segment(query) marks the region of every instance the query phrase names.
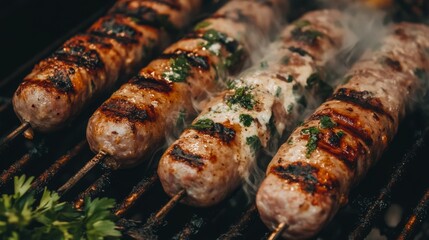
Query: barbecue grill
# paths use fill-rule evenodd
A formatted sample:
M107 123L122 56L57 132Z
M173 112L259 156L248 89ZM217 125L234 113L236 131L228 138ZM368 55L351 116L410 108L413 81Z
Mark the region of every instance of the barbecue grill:
M14 114L10 100L14 91L22 79L31 69L36 62L54 50L70 36L83 29L100 16L112 5L113 1L95 1L90 8L93 14L88 17L87 11L80 8L71 8L74 12L73 20L77 25L69 33L60 32L52 35L52 43L25 63L9 67L16 70L0 80L0 137L10 141L0 149L0 180L0 193L8 193L12 191L12 177L23 174L37 176L32 188L40 193L45 186L53 190L60 189L62 199L73 202L76 208L82 207L84 197L112 197L119 203L113 212L120 218L118 225L125 238L140 239L276 239L276 231L272 234L260 220L253 201L243 189L238 190L228 199L216 206L204 209L186 206L179 203L184 194L180 193L172 198L168 197L163 191L156 174L156 165L164 149L159 149L152 157L151 161L131 169L112 170L97 160L89 149L85 139L85 129L88 118L108 95L101 96L69 126L62 130L49 134L36 133L30 141L21 134L27 126L19 126L19 121ZM381 160L369 173L359 186L352 191L348 203L324 229L316 239L408 239L429 239L429 222L426 218L429 205L429 176L426 172L429 165L426 158L429 153L427 145L429 139L428 118L422 106L404 120L395 139ZM423 1L397 1L388 11L395 20L405 20L422 21L429 11L428 5ZM74 186L61 187L79 171L92 157L95 167ZM298 1L296 15L321 5L312 1ZM18 12L34 3L27 1L20 1L7 7L10 12ZM15 58L28 58L28 53L19 51L21 42L17 42L15 46L7 46L16 50L9 52ZM0 24L12 24L5 10L0 12L5 20ZM33 42L28 38L25 44L38 48L45 43ZM206 7L206 12L214 11L223 1ZM40 14L48 14L53 9L45 9ZM0 76L6 75L8 70L3 70ZM44 0L46 4L55 2L51 0Z

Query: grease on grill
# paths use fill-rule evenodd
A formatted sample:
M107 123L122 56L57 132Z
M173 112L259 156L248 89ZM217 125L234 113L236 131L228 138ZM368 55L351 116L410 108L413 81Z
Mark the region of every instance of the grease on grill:
M117 99L113 98L104 103L99 109L106 115L121 119L125 118L134 123L136 122L155 121L155 112L153 106L150 106L146 109L140 109L134 104L126 100L122 99Z
M202 169L203 165L204 167L203 157L199 155L194 154L184 150L178 145L176 144L170 152L170 156L171 156L176 160L183 162L195 168Z
M301 186L302 189L308 193L314 194L317 193L325 193L332 189L336 188L339 184L337 180L331 179L323 179L320 175L320 170L315 166L302 162L294 162L286 167L280 166L273 167L270 171L277 176L290 182L297 183Z

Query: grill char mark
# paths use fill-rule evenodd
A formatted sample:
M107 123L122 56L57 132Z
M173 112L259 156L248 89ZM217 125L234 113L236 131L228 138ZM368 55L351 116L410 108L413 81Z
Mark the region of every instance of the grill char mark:
M170 155L174 160L182 162L194 168L200 169L201 171L204 166L203 157L199 155L194 154L184 150L178 145L176 144L170 152Z
M121 119L126 119L132 123L150 121L154 121L156 118L156 114L153 106L150 106L146 109L140 109L134 104L126 100L122 99L117 99L113 98L104 103L100 108L103 113L108 116Z
M339 88L336 92L330 99L331 100L338 100L350 103L358 106L362 108L374 111L380 114L387 116L393 123L394 119L389 113L385 111L384 107L379 98L372 97L370 92L366 91L358 91L351 89L343 88Z
M212 127L211 128L201 129L193 129L201 133L210 135L211 136L219 139L223 142L225 143L229 143L235 138L236 132L233 128L231 128L227 127L220 123L214 123Z
M150 89L158 92L162 92L167 93L172 91L172 87L171 84L166 81L162 79L158 79L147 77L143 77L145 76L138 75L130 79L128 83L132 84L140 88L141 89Z
M148 6L140 5L137 7L131 7L128 5L132 2L126 2L116 6L114 10L111 11L112 16L113 15L117 14L126 16L132 18L133 21L140 25L148 26L157 29L161 27L165 28L169 30L176 30L173 24L168 20L166 15L159 14L156 10Z
M138 38L142 34L132 27L123 23L119 22L116 18L120 16L108 16L107 18L103 19L103 21L99 27L90 31L89 34L97 36L107 38L111 38L117 40L119 43L126 44L138 43Z
M285 167L280 165L275 167L271 168L270 172L276 175L280 178L293 183L297 183L300 185L301 189L308 193L313 194L328 194L332 192L331 190L337 188L339 184L338 180L334 179L322 179L319 168L315 166L302 162L294 162Z
M310 120L318 120L324 116L328 116L329 117L335 122L336 122L339 128L343 129L354 136L362 140L369 147L373 145L373 141L370 134L366 131L359 125L357 124L358 120L354 118L338 112L333 109L329 108L326 109L324 109L321 113L313 114L310 118Z
M99 54L96 50L92 49L88 49L88 48L84 46L84 42L81 40L77 40L68 43L61 47L61 48L54 52L53 57L58 60L74 64L79 67L83 67L89 70L95 70L100 69L104 67L104 63Z

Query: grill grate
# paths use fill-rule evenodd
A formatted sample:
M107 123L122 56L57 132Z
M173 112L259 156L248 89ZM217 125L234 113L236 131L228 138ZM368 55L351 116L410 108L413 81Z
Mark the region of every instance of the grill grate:
M11 192L11 179L22 172L32 175L38 176L31 187L39 193L46 187L59 190L63 199L74 202L75 207L81 208L85 197L107 196L115 198L119 203L114 212L120 218L119 225L121 230L130 237L138 239L157 236L161 239L248 239L276 239L275 232L270 238L268 230L259 219L254 203L250 203L242 190L237 191L232 197L217 206L207 209L198 209L177 204L185 195L184 190L171 199L163 193L156 171L156 164L142 165L130 170L115 170L103 165L103 154L98 154L90 161L86 162L92 155L82 135L89 115L93 112L91 108L75 121L75 125L53 134L38 134L32 142L20 136L29 126L24 124L13 130L14 125L18 122L12 111L10 97L22 77L29 71L35 63L58 47L68 37L85 28L106 11L107 7L93 15L86 21L61 38L28 62L20 67L9 77L0 82L0 88L5 95L0 97L0 120L6 124L0 128L1 132L10 132L0 143L1 169L6 169L0 175L0 192ZM425 220L429 204L429 189L413 188L417 178L424 176L424 169L429 166L424 160L428 131L424 131L416 137L413 136L426 126L422 116L417 112L406 119L400 127L400 131L390 149L364 182L352 193L350 204L341 211L317 238L326 239L362 239L369 234L373 228L379 228L388 238L411 239L422 231L422 224ZM404 209L405 220L393 228L384 226L382 219L383 214L392 202L398 202ZM153 156L154 162L161 156L159 152ZM420 182L429 181L429 177L424 177ZM393 169L391 176L386 169ZM411 146L405 153L405 146ZM409 176L408 172L414 172L413 176ZM61 146L57 145L60 138ZM89 172L84 177L83 172Z

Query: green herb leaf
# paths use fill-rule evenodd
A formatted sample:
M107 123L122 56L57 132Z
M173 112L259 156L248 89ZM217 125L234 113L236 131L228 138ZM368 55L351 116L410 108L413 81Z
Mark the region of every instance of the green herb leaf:
M204 118L206 119L200 119L196 122L190 126L190 128L198 130L205 130L213 128L214 124L214 121L210 119Z
M203 22L199 22L194 28L194 30L199 30L203 28L205 28L211 25L211 23L206 21L201 21Z
M344 136L346 134L344 132L340 130L340 132L339 130L336 134L338 138L340 138Z
M282 89L281 87L277 87L275 94L276 97L280 97L280 96Z
M255 135L251 136L246 138L246 144L248 144L255 152L259 150L261 147L261 143L259 137Z
M253 109L255 103L254 96L250 93L251 89L247 86L243 87L235 88L235 90L234 95L230 96L227 97L227 102L230 107L234 104L238 104L242 107L249 110Z
M170 81L177 82L181 82L185 81L190 71L191 67L187 60L185 56L181 55L173 59L170 59L170 66L171 70L163 73L163 77L166 79Z
M265 69L268 68L268 62L266 61L262 61L260 64L261 69Z
M311 128L305 128L301 130L301 134L305 135L309 135L308 141L306 145L307 148L306 152L306 156L308 159L311 155L311 153L315 151L317 147L317 144L319 140L319 138L318 136L320 132L318 128L314 127L309 127Z
M310 25L310 22L307 20L298 20L294 22L294 25L299 28L300 28Z
M32 183L33 177L28 178L22 176L14 178L14 194L9 195L3 194L0 199L0 239L27 239L31 240L52 239L102 239L106 238L113 239L120 239L120 232L115 229L115 216L110 212L114 205L114 200L105 198L90 200L85 200L84 210L80 210L74 209L70 203L59 201L60 197L57 193L45 189L40 199L36 198L36 194L30 189Z
M333 121L332 121L330 117L326 116L322 116L320 119L320 127L326 129L330 129L336 126L337 124Z
M240 114L239 119L242 124L246 127L249 127L253 121L254 120L253 117L247 114Z

